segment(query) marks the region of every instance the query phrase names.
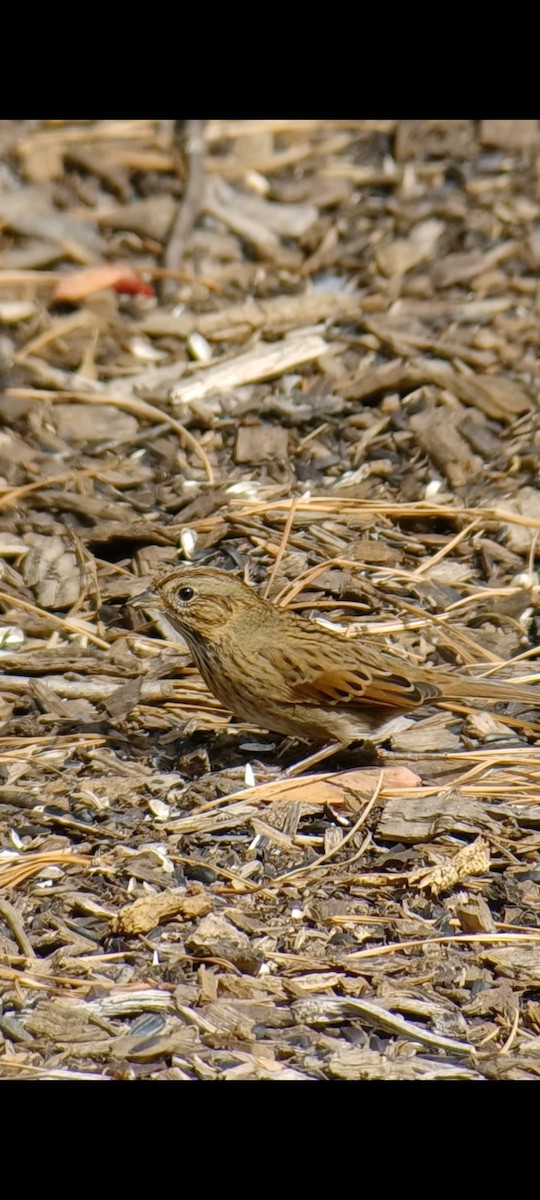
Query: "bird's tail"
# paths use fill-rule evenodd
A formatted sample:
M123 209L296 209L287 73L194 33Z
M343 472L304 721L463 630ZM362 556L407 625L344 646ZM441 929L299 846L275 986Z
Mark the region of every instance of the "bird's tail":
M479 699L486 699L494 701L519 702L540 707L540 687L535 687L516 684L512 680L500 681L484 680L475 678L465 679L462 675L459 679L448 675L445 679L442 689L446 697L474 700Z

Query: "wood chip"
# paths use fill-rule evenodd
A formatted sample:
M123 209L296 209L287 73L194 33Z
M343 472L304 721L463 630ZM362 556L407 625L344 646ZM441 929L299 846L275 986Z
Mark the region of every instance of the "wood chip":
M171 314L159 309L145 317L140 323L139 328L151 336L175 336L187 339L195 330L209 340L220 340L231 334L244 331L248 334L256 330L273 328L283 331L321 322L332 318L337 320L355 316L361 311L361 297L343 292L315 291L301 293L297 295L280 295L266 299L251 298L244 303L226 305L213 312L197 314L187 313Z
M466 877L488 873L490 865L490 855L488 843L483 838L478 838L471 844L465 846L449 859L432 868L425 870L421 868L410 875L410 882L422 889L427 887L436 894L443 890L448 891Z
M535 120L511 120L485 120L480 122L480 139L483 144L497 146L507 149L523 149L538 145L540 141L539 121Z
M288 455L288 431L278 426L262 425L253 426L240 426L237 433L235 451L235 462L240 463L269 461L286 462Z
M540 520L540 495L536 489L531 487L524 487L515 492L505 503L505 507L508 511L530 519L534 522ZM534 525L529 526L520 524L516 525L510 523L503 526L505 542L509 549L518 553L527 552L536 536Z
M383 245L377 249L376 255L379 268L388 277L404 274L422 262L430 259L437 243L444 230L444 224L440 221L433 219L421 223L414 227L408 239L396 239L388 245Z
M164 891L154 896L142 897L119 911L110 923L112 933L128 935L146 933L167 921L177 917L187 920L204 916L211 911L212 903L203 893L188 896L183 892Z
M458 901L455 905L454 910L464 932L478 933L485 932L491 933L495 928L495 923L490 908L482 896L468 896L464 899Z
M410 425L422 447L432 460L443 472L452 488L459 488L478 475L482 468L482 462L479 457L471 453L470 448L459 432L451 413L442 414L436 407L431 407L428 411L411 416Z
M61 403L54 406L52 418L57 434L68 441L78 443L95 443L103 441L130 442L138 433L138 423L134 416L108 405L97 406L83 403L67 404Z
M440 796L412 797L389 800L382 811L378 827L378 836L393 841L402 841L408 844L423 841L445 833L477 833L478 828L496 830L501 817L510 815L510 810L505 805L491 805L486 801L475 800L457 793L448 793Z
M134 201L130 204L107 209L99 214L99 219L101 223L115 229L129 230L144 237L148 237L164 243L176 214L176 205L172 196L164 194Z
M54 609L67 607L75 602L80 594L81 572L75 553L66 546L63 539L56 535L49 537L37 534L27 534L29 548L24 560L23 569L24 580L28 586L34 588L37 601L41 606Z
M531 945L526 946L512 945L513 946L493 947L482 951L480 956L483 961L492 965L498 974L510 978L521 987L532 987L536 990L540 984L540 946Z
M319 357L327 352L327 343L317 335L305 335L292 337L274 345L262 345L225 363L209 367L190 381L178 385L171 391L171 399L175 404L188 403L207 395L211 392L228 390L253 382L279 376Z

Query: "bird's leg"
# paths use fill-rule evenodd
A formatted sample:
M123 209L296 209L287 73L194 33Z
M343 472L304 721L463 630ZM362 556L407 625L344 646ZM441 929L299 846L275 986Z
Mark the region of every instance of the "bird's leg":
M290 767L283 774L284 778L289 778L294 776L324 760L340 750L345 749L346 743L339 741L325 744L320 750Z

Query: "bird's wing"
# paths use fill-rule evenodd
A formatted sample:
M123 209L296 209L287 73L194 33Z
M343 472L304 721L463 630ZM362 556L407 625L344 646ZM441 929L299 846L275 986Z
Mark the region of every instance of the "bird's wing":
M281 677L283 684L283 702L325 706L343 704L392 706L405 709L413 708L440 694L440 689L434 684L408 678L395 656L379 655L352 641L330 633L327 640L320 629L311 638L307 626L298 640L288 637L281 645L268 644L263 651Z
M414 682L402 675L390 674L369 674L368 678L359 670L334 670L322 671L311 679L297 684L294 689L296 698L301 702L309 702L323 705L330 703L391 706L406 709L413 708L423 703L428 699L439 694L439 689L429 684Z

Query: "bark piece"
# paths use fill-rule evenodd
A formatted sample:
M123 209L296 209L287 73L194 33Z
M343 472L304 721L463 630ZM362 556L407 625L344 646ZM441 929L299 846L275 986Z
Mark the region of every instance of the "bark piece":
M457 791L435 796L398 798L389 800L382 811L377 832L379 837L395 841L402 841L408 844L432 839L446 833L478 833L479 828L495 831L499 830L502 817L512 818L512 810L497 802L491 803L463 795Z

